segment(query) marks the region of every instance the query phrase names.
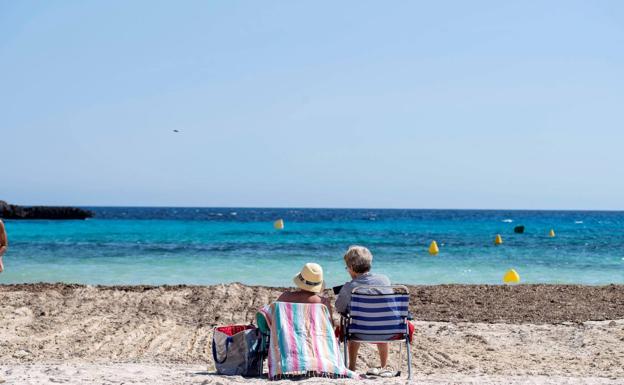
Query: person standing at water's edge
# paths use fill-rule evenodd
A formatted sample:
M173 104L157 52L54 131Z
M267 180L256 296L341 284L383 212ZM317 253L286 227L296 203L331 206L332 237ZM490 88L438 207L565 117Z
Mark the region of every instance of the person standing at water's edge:
M391 284L389 278L381 274L370 273L373 257L370 251L366 247L358 246L351 246L345 254L344 259L346 265L346 269L352 280L346 283L341 289L336 300L335 307L339 313L345 313L350 303L352 290L356 287L368 285L381 286L387 286ZM388 346L385 342L377 344L380 357L381 368L376 368L369 370L368 374L380 375L384 372L387 365L388 353ZM357 356L360 345L360 342L349 341L348 353L349 355L349 369L355 371Z
M4 270L3 261L2 257L8 248L8 239L3 221L0 218L0 273Z

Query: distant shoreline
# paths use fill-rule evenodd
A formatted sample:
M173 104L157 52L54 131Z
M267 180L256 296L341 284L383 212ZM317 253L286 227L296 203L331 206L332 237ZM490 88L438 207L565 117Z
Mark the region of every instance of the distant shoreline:
M288 207L286 206L207 206L165 205L112 205L70 204L22 204L19 206L42 206L54 208L73 207L84 209L89 209L126 208L131 209L135 208L140 209L205 209L228 210L245 209L266 210L346 210L363 211L367 210L388 211L464 211L491 212L498 212L502 211L509 212L577 212L598 213L602 212L607 213L611 212L618 213L623 213L624 209L562 208L457 208L439 208L389 207L333 207L299 206Z

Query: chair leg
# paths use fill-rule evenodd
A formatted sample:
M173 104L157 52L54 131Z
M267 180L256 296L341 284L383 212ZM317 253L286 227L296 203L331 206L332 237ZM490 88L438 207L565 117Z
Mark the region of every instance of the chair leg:
M270 336L268 333L267 335L263 335L263 341L262 339L263 345L263 350L262 359L260 365L260 370L259 370L261 377L263 374L264 364L266 360L268 366L268 360L270 341ZM269 374L267 370L267 378Z
M402 353L403 355L402 348L402 344L399 344L399 361L398 361L400 366L396 376L400 376L402 371L402 367L403 363L402 358L403 360Z
M411 351L410 347L409 334L408 335L406 338L406 352L407 356L408 374L408 380L411 380L412 371L411 358Z

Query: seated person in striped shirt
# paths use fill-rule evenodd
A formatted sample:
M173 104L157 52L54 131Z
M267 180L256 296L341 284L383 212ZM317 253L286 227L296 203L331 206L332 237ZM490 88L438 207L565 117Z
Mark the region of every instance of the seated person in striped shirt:
M335 305L336 310L340 313L345 313L351 301L351 293L354 288L359 286L368 285L386 286L391 284L389 278L381 274L370 273L373 256L367 248L360 246L351 246L344 255L345 267L352 279L343 286L338 294ZM377 345L380 357L381 368L374 368L368 371L367 374L379 375L383 375L386 370L389 349L387 343L379 343ZM349 369L355 371L358 351L360 346L360 342L349 341L348 351L349 355Z

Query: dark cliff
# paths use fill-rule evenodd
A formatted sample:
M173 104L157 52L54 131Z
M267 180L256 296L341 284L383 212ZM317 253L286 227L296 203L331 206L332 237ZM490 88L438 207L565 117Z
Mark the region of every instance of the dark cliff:
M93 217L93 212L79 208L69 207L45 206L34 206L28 207L9 204L4 201L0 201L0 218L7 219L84 219Z

